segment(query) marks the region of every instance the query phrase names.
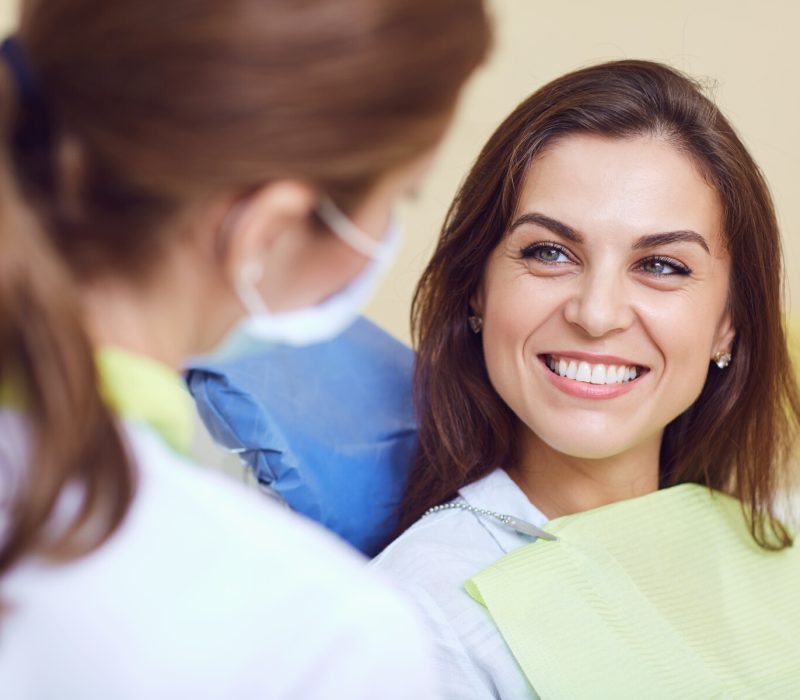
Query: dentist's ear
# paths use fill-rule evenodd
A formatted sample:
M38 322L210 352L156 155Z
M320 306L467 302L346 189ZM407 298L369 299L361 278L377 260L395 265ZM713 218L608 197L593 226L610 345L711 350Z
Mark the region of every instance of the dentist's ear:
M249 195L232 204L223 220L218 233L217 245L218 257L228 279L234 280L255 263L265 265L269 259L269 266L281 264L279 249L287 248L278 244L289 235L300 240L299 232L308 230L318 195L315 189L302 181L282 180L266 184Z

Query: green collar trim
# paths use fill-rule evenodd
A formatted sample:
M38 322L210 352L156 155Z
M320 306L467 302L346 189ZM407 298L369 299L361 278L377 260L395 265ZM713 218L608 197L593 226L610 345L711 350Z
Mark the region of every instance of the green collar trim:
M179 375L175 371L155 360L118 347L104 346L97 351L96 360L101 382L101 391L110 408L123 418L145 423L157 431L172 448L183 454L190 454L194 429L194 403Z
M10 380L0 382L0 407L9 407L17 409L22 408L26 405L23 396L23 392Z

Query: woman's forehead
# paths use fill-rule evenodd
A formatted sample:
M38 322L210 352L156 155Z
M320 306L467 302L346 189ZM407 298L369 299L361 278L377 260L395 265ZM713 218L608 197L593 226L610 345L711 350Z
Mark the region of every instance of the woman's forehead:
M719 196L690 157L666 139L656 136L637 136L623 139L581 134L563 137L544 150L531 164L520 189L515 213L511 223L526 213L541 214L561 222L584 235L588 239L599 235L625 239L663 231L692 230L709 239L709 247L721 246L722 208Z

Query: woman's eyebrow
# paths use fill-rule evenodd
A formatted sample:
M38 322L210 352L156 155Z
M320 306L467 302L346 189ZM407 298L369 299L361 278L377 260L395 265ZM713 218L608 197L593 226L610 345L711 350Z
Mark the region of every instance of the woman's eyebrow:
M690 230L679 230L668 232L660 233L644 236L638 239L633 246L634 250L650 248L677 242L691 242L700 245L706 252L710 254L710 250L708 245L704 238L699 234Z
M513 232L517 227L527 224L531 224L541 226L566 239L579 244L583 242L583 238L579 233L569 226L559 221L540 213L534 212L527 212L518 217L509 228L509 233Z
M513 232L517 227L527 224L538 225L566 239L579 244L584 242L584 237L574 229L566 224L543 214L536 212L526 212L515 219L509 229L509 233ZM665 232L647 235L640 238L632 245L633 250L646 249L677 242L689 242L698 244L710 255L710 250L706 240L697 232L690 230L677 230L675 231Z

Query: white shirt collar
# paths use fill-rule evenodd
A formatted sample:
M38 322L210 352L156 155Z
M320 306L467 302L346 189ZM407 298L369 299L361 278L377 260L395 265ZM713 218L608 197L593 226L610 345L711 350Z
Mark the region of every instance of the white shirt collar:
M539 527L547 524L548 518L532 504L524 493L503 469L498 468L483 478L460 489L458 493L461 500L474 507L489 510L497 513L511 515ZM477 516L482 524L506 553L532 541L528 536L518 533L491 517Z

